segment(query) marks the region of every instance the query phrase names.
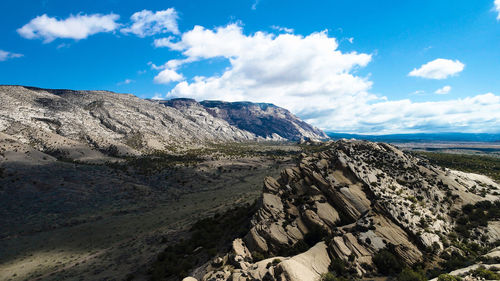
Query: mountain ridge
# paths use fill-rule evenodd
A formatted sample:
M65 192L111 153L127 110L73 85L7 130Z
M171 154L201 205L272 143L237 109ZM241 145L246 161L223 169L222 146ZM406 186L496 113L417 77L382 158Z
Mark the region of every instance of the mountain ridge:
M39 150L48 151L56 151L65 157L82 161L92 161L118 155L141 155L160 150L166 150L191 146L196 147L208 142L231 142L273 140L273 141L294 140L305 138L321 138L327 135L311 126L295 130L292 134L277 126L270 129L268 135L259 135L254 132L242 129L208 111L199 102L184 100L191 106L167 106L172 102L141 99L131 94L120 94L108 91L82 91L62 89L47 89L24 86L0 86L0 93L3 102L0 106L0 131L13 137L23 143L32 145ZM287 129L303 122L291 114L280 115L271 120L278 120L284 124L290 124ZM268 123L264 122L261 126L266 127ZM279 109L284 112L289 112L284 109Z
M210 114L216 118L220 118L226 121L231 125L243 130L254 133L257 137L261 137L265 139L283 139L296 141L303 138L320 139L325 139L329 137L322 131L312 126L301 120L287 110L270 103L255 103L247 101L228 102L217 100L206 100L199 102L193 99L185 98L175 98L177 99L163 100L159 103L170 106L182 111L186 111L188 107L197 106L201 106Z

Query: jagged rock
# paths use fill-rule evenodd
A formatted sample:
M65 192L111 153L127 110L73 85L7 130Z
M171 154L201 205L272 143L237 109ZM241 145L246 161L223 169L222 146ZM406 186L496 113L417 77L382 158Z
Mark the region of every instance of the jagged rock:
M270 177L266 177L264 181L264 187L267 192L273 193L277 193L278 190L280 186L279 184L274 178Z
M327 272L330 257L343 260L361 277L377 269L372 259L380 250L387 249L404 263L410 266L423 261L424 251L436 251L436 245L444 249L440 236L445 237L454 229L455 219L449 212L465 204L488 200L492 201L500 199L491 190L500 189L499 185L486 177L442 169L432 165L425 160L402 152L389 144L379 144L362 141L340 141L326 143L320 152L302 155L297 167L285 169L278 179L266 178L259 208L251 221L252 227L244 239L249 252L256 251L271 256L281 253L285 249L303 244L307 237L330 237L328 244L320 243L304 253L294 257L279 257L279 263L274 262L272 257L262 262L245 264L237 273L233 274L233 280L261 280L265 276L271 280L318 280L321 273ZM493 221L482 227L481 234L488 239L496 240L500 231L498 222ZM325 262L319 267L311 263L318 262L310 254L320 248ZM474 194L470 188L475 185L489 186L484 197Z
M327 202L322 203L318 202L315 202L315 206L317 210L317 213L320 219L328 225L328 226L333 227L340 221L340 217L337 211Z
M252 256L250 252L246 246L242 239L238 238L233 241L232 246L233 250L235 255L241 257L243 260L248 261L252 260Z
M275 277L282 278L279 280L298 281L314 281L319 280L322 274L327 273L331 260L327 251L327 247L324 242L320 242L306 252L283 261L278 264L275 270Z

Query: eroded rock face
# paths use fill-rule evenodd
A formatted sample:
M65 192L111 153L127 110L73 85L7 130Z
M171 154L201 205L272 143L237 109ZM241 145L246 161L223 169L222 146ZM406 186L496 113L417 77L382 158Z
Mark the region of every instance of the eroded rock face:
M304 137L314 139L327 138L326 134L319 129L312 126L301 120L292 114L287 110L268 103L234 102L212 101L204 101L200 103L215 117L222 118L232 125L240 129L251 132L263 138L270 139L279 137L290 140L299 140Z
M279 179L265 178L261 206L252 219L252 228L246 236L233 245L236 256L247 256L238 260L235 273L221 279L210 279L213 272L209 269L203 280L286 280L316 280L329 269L323 265L332 259L340 259L346 262L357 275L361 276L377 271L372 258L382 249L389 249L408 266L422 261L425 250L441 251L444 247L440 237L445 237L452 231L455 223L450 211L460 209L462 205L486 200L495 201L499 197L493 194L500 186L486 177L447 170L431 165L428 161L402 152L388 144L342 140L325 144L322 151L302 156L297 166L283 170ZM305 242L314 247L302 254L286 258L292 249L304 248ZM253 264L247 252L273 257ZM495 239L498 231L489 230L485 235ZM220 267L227 271L234 269L232 264ZM483 196L479 196L478 185L484 188ZM489 223L489 229L497 224ZM240 250L242 244L246 250Z
M211 142L254 141L267 139L276 140L293 139L305 137L325 137L324 133L308 125L283 109L273 106L273 112L258 113L275 117L270 119L260 118L258 127L267 128L265 136L248 127L242 128L213 113L214 107L208 108L193 100L181 99L170 101L162 101L144 100L129 94L118 94L106 91L87 91L55 90L18 86L0 86L0 132L40 151L56 152L67 158L83 161L106 158L104 155L138 155L159 150L168 150L174 147L191 147ZM274 120L278 120L298 129L294 131L286 126L274 126ZM250 115L241 115L241 123L248 116L247 124L258 121ZM247 109L253 113L253 105L249 102ZM287 112L278 116L274 112ZM284 131L293 133L285 135Z

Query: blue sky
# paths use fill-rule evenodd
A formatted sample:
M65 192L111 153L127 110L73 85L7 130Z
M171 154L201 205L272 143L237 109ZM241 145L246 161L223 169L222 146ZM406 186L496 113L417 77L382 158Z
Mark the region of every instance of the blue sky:
M240 1L67 1L51 0L37 1L3 0L0 7L0 84L17 84L51 88L106 90L133 94L145 98L191 97L196 99L247 100L259 102L271 102L284 107L317 126L330 131L364 133L461 132L500 132L500 22L499 17L500 0L450 1L288 1L256 0Z

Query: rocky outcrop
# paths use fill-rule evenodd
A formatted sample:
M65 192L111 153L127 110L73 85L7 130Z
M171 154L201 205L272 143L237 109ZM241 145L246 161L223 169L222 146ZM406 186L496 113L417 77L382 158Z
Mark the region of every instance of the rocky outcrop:
M267 103L237 102L209 101L203 101L199 103L193 99L174 99L160 102L165 105L173 107L184 112L194 109L198 109L202 108L214 117L222 119L226 121L231 125L241 130L250 132L260 138L271 140L299 140L304 138L313 139L323 139L328 138L326 134L319 129L312 126L301 120L287 110L283 108Z
M206 280L318 280L321 274L327 272L330 260L342 260L355 275L362 276L378 272L373 257L382 250L389 251L408 266L422 262L428 251L438 252L444 249L444 240L456 225L452 210L459 210L463 205L486 200L495 201L499 199L497 191L500 186L486 177L453 171L434 166L424 159L403 152L388 144L341 140L324 144L320 152L302 155L296 167L283 170L279 179L266 178L259 208L251 222L252 227L247 235L233 243L233 253L226 256L228 261L216 270L208 267L206 276L198 278ZM484 231L484 238L473 242L480 243L496 238L498 231ZM256 256L271 257L262 261L254 262ZM297 250L305 250L302 254L291 254ZM495 221L484 228L496 227Z
M260 128L268 128L266 135L240 127L213 113L213 108L209 109L194 100L182 99L167 101L144 100L129 94L119 94L106 91L88 91L56 90L17 86L0 86L0 132L38 150L69 159L84 161L90 161L116 155L139 155L161 150L174 150L198 146L208 142L256 141L268 139L277 140L325 136L322 132L306 124L290 114L268 119L293 124L287 127L274 126L275 121L258 120L248 115L247 125L258 121ZM289 112L283 109L273 106L273 112ZM298 126L295 131L290 128L296 125ZM243 123L244 115L239 120ZM286 135L285 131L294 133Z

